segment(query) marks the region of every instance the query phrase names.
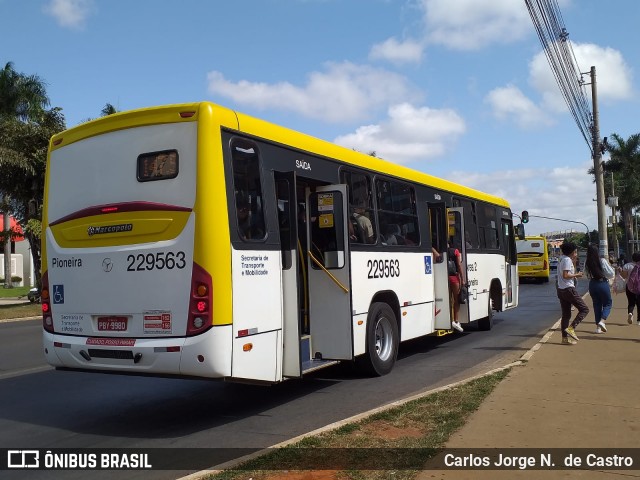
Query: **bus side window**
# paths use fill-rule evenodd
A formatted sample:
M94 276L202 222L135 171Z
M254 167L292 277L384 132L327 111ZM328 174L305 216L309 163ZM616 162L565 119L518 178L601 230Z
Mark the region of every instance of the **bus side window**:
M238 233L241 239L247 241L263 240L266 233L261 185L260 164L257 148L247 142L236 141L232 147L232 164L234 180L236 215Z
M376 189L378 202L377 207L380 224L385 226L385 230L381 232L387 245L408 246L416 246L420 242L414 189L410 185L390 180L376 179Z
M341 172L341 181L348 185L349 204L350 232L349 238L355 243L361 243L372 244L376 243L376 234L377 230L376 225L372 202L371 180L367 175L346 171Z

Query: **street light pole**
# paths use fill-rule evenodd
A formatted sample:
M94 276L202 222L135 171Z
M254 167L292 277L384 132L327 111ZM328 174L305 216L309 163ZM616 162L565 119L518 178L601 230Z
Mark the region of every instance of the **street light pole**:
M590 70L592 93L593 119L593 130L592 134L593 150L594 172L595 177L599 242L599 252L601 256L608 256L608 251L607 228L603 172L601 144L600 140L599 117L597 98L596 73L595 66L592 66Z
M540 218L554 220L565 222L581 224L586 228L587 241L589 241L590 234L588 226L585 223L573 220L570 220L552 217L533 215L529 214L529 217L534 218ZM565 229L565 239L567 236L566 230Z

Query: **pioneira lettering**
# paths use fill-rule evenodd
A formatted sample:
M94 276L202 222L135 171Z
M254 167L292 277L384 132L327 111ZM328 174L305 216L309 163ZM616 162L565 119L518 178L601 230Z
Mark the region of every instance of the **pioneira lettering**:
M82 267L82 259L73 257L69 259L61 259L53 256L52 261L52 267L63 268L77 268Z

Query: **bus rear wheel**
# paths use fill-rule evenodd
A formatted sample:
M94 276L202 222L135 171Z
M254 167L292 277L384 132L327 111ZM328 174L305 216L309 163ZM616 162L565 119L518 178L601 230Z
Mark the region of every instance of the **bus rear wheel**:
M377 376L382 376L387 374L392 370L397 358L399 343L399 332L396 317L393 310L388 304L379 302L372 304L369 314L367 324L367 351L365 355L366 365L367 369L373 374Z
M493 323L493 317L494 313L493 308L491 297L489 297L488 304L488 312L487 316L478 320L478 329L482 331L488 331L492 329Z

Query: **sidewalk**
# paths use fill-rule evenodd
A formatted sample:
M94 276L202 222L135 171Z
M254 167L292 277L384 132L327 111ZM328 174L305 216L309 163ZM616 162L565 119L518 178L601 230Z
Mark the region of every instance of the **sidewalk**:
M518 454L517 449L531 448L547 450L554 449L619 449L640 447L640 327L637 323L637 311L632 325L628 324L626 307L627 301L625 295L616 295L614 299L614 307L606 324L609 332L596 335L593 312L575 329L580 341L575 345L562 345L559 321L544 338L538 349L524 366L514 367L507 378L502 381L463 427L450 438L446 450L459 448L477 451L483 449L505 449L504 455ZM529 470L431 469L422 472L417 478L422 480L445 479L576 478L592 479L629 477L640 478L640 462L635 462L633 470L616 470L612 467L584 467L580 469ZM587 295L584 300L592 311L591 299Z
M16 297L12 297L0 298L0 305L18 305L28 303L30 303L26 296L25 296L21 298Z

